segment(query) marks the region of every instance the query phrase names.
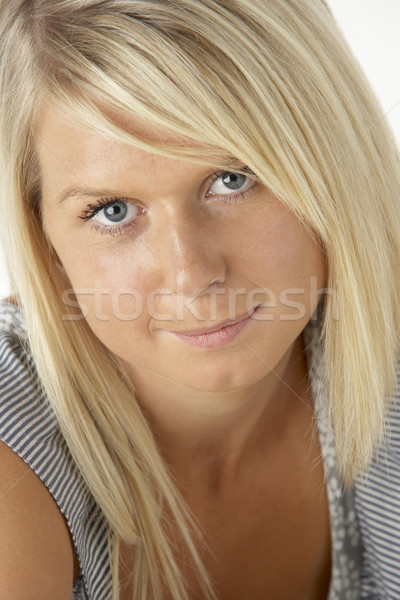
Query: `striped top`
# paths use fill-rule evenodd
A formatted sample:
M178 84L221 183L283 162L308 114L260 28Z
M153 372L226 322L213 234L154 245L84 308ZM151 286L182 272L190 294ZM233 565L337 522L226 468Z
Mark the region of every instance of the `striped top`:
M400 600L400 395L393 399L387 419L388 434L385 443L380 447L365 479L359 481L355 487L355 506L362 535L364 548L361 587L361 597L370 600ZM398 390L400 390L400 367L398 373Z
M13 449L37 474L49 490L67 521L82 570L73 585L72 600L110 600L111 596L109 579L110 567L106 538L107 524L81 476L59 431L55 417L42 391L27 347L25 326L18 308L8 303L0 303L0 439Z
M60 432L53 412L40 386L27 345L25 326L19 308L5 302L0 304L0 439L8 445L33 469L50 491L67 521L80 563L80 574L74 583L72 600L111 600L110 561L107 545L107 524L76 465ZM325 474L331 526L332 570L328 600L388 599L400 600L400 458L400 410L394 405L391 417L391 432L386 453L381 452L372 468L369 481L357 486L355 492L342 490L337 474L333 435L327 424L318 340L319 323L311 320L305 331L310 378ZM354 507L359 513L359 524L356 518ZM363 546L360 539L359 528L362 534Z

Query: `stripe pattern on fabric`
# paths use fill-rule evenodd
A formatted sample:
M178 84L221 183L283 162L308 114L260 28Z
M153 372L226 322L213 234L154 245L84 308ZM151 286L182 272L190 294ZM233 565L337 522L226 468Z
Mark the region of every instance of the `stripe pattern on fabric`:
M361 600L400 600L400 405L400 395L398 394L392 401L387 421L387 433L386 442L378 450L367 475L359 480L355 488L355 503L364 545L363 565L361 595ZM400 389L400 363L398 373L398 389Z
M40 478L49 490L67 521L79 559L81 570L78 578L74 583L72 600L109 600L111 596L110 565L107 541L108 526L77 468L57 425L56 418L47 401L36 376L34 366L27 350L26 333L19 309L12 304L0 303L0 439L21 457Z
M338 473L334 433L328 417L326 388L324 376L323 354L321 344L321 321L314 315L308 324L304 332L304 337L311 389L314 405L315 420L318 431L322 458L324 466L325 482L329 508L331 539L331 577L329 593L327 600L360 600L361 556L362 551L360 535L354 507L353 491L343 486Z

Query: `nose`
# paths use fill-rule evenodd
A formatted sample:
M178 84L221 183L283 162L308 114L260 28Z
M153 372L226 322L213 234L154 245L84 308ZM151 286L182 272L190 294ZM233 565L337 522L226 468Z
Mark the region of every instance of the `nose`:
M157 245L164 286L174 294L187 296L200 295L215 284L224 282L227 268L225 256L221 247L217 224L209 215L197 214L193 211L179 210L165 211L163 222Z

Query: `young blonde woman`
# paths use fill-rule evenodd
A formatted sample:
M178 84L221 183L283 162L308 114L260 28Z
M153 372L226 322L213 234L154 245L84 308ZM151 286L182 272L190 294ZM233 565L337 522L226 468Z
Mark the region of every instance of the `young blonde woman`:
M394 142L373 96L323 0L14 0L0 2L0 113L1 227L14 295L1 305L0 456L0 597L15 600L183 600L208 599L231 600L400 598L399 488L400 417L396 402L396 363L399 351L400 166Z

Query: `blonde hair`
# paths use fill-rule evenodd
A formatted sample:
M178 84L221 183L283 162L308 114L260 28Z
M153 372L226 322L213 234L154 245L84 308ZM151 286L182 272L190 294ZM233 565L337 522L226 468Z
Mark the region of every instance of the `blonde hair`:
M369 86L323 0L65 0L56 3L49 0L0 0L1 85L1 200L4 243L12 282L24 311L37 371L75 460L111 527L110 551L113 557L113 599L118 597L118 551L120 538L135 545L134 598L162 598L166 590L175 600L193 597L181 572L178 546L188 554L203 597L213 597L203 564L196 529L158 451L156 443L118 358L101 345L84 320L67 324L61 317L67 311L61 299L65 284L42 230L40 214L40 175L35 154L35 122L43 100L52 100L96 130L151 151L193 160L218 163L220 154L234 157L248 166L321 240L327 255L329 274L327 287L335 290L339 303L330 295L325 296L322 331L325 372L330 414L334 424L340 473L349 482L368 465L384 430L386 407L394 388L400 325L400 280L398 273L400 250L400 163L394 141ZM101 102L118 110L131 112L147 121L191 140L198 148L153 142L128 135L101 111ZM181 543L172 544L171 522L181 534Z

